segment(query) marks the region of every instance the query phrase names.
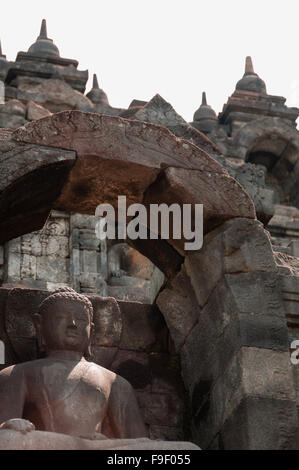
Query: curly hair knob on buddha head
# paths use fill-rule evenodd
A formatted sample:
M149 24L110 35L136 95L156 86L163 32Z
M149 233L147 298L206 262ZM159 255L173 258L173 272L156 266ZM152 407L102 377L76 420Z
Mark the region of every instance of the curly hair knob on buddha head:
M52 292L43 300L39 306L38 313L41 315L45 314L52 305L59 301L68 301L72 302L81 303L90 316L91 322L93 318L93 309L92 304L88 298L84 295L80 294L73 289L67 286L65 287L61 287Z

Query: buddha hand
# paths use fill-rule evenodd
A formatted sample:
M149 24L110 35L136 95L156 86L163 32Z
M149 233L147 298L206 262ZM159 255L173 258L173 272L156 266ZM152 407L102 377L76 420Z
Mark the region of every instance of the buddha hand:
M18 418L16 419L11 419L2 423L0 426L0 430L7 429L16 431L25 434L27 433L35 430L35 428L34 424L27 420Z

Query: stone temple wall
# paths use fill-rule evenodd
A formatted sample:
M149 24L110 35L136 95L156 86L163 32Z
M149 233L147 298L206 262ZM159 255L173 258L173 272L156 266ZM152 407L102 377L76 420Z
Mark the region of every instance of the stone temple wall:
M0 280L3 286L20 286L52 290L64 286L72 286L77 292L107 296L112 296L121 300L134 300L152 304L165 278L160 270L147 259L125 243L115 242L115 244L97 239L95 232L96 217L92 216L53 211L43 229L12 240L0 248Z
M202 250L187 256L181 271L168 287L158 296L157 303L165 317L181 360L184 383L189 392L192 421L192 432L195 439L203 448L216 449L284 449L297 448L299 439L297 414L299 410L298 375L299 365L292 365L290 359L290 345L292 340L298 338L298 316L299 266L298 259L278 253L274 259L269 236L259 222L236 218L206 235ZM185 324L180 323L180 318L185 314Z

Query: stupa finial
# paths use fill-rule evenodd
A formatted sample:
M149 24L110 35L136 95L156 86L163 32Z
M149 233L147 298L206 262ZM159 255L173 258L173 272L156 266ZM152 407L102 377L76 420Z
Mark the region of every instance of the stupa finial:
M97 76L95 73L93 76L93 89L99 89L99 86Z
M254 69L253 66L252 58L249 56L246 57L245 66L245 75L255 75Z
M46 19L43 19L41 25L40 34L38 38L39 39L48 39L47 34L47 28Z

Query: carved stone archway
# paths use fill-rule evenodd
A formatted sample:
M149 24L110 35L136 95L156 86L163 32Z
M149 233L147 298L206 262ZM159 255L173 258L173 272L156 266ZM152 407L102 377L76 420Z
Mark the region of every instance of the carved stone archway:
M256 220L253 203L241 186L212 158L197 146L176 137L164 127L147 123L75 111L59 113L32 123L13 132L1 131L0 138L0 243L41 227L51 209L80 212L92 214L99 203L108 202L116 207L118 195L126 195L129 202L149 203L200 203L204 205L204 245L200 251L184 252L182 241L140 240L135 245L137 249L151 259L167 276L168 284L158 297L157 303L166 321L176 348L181 358L183 378L191 400L191 426L194 439L202 448L251 449L263 448L268 449L291 448L297 428L295 391L289 359L287 329L280 292L278 272L268 236L261 223Z

